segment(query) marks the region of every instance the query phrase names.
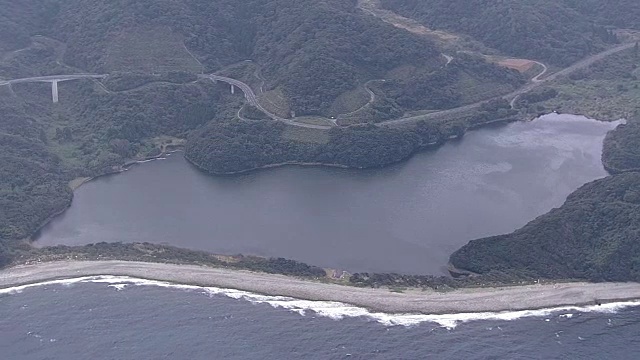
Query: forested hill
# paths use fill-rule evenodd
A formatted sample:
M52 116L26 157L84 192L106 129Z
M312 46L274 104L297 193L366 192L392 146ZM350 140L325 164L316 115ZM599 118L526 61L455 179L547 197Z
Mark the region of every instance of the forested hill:
M402 114L405 110L440 109L480 100L511 91L525 82L524 77L515 71L499 67L477 56L459 56L449 62L431 40L394 27L358 9L355 0L0 0L0 81L55 74L94 73L108 74L107 79L66 81L59 84L59 102L52 103L50 83L18 83L0 86L0 266L29 243L23 242L54 215L68 207L73 196L68 181L118 171L124 163L158 155L166 146L186 143L190 156L212 171L235 171L282 161L323 161L350 166L379 166L404 159L423 145L459 134L469 125L514 115L506 101L495 103L453 124L427 124L410 133L368 126L319 132L318 138L331 141L327 144L307 145L307 134L270 120L252 124L238 121L238 113L265 117L257 109L246 106L240 91L230 94L228 85L200 79L197 74L217 72L249 83L265 105L274 102L288 110L283 113L334 115L349 112L370 105L364 115L352 122L372 122ZM273 152L257 147L265 143Z
M281 89L288 97L293 111L300 115L325 113L340 95L356 88L367 80L384 77L387 71L403 65L434 69L443 61L439 52L431 42L357 12L355 1L323 0L215 0L112 0L26 0L17 5L12 0L3 0L1 5L7 17L14 17L14 21L8 23L16 38L4 48L18 49L29 43L29 35L41 33L66 43L65 63L88 72L105 73L116 71L130 71L157 72L167 68L197 72L213 72L250 58L258 63L270 89ZM185 53L185 46L201 61L202 67ZM33 26L44 22L54 25L49 28Z
M258 66L270 99L280 103L281 115L317 115L332 116L357 110L369 100L364 84L370 80L385 78L390 81L387 87L376 90L392 109L387 115L420 108L437 109L453 107L485 97L496 96L490 91L508 92L523 83L518 73L475 59L457 59L455 68L445 68L445 59L431 40L397 28L371 16L356 7L356 0L138 0L134 1L124 0L0 0L0 31L12 35L0 38L0 51L16 50L29 46L33 35L44 35L62 43L65 47L56 63L63 62L78 71L98 73L135 72L153 74L171 71L214 72L250 59ZM54 65L37 68L37 74L16 66L4 71L0 67L0 76L10 78L60 72ZM418 99L414 93L416 86L422 88Z
M451 264L458 268L482 274L496 271L518 276L554 279L584 279L598 281L640 281L640 204L640 173L627 173L610 177L587 184L569 196L564 205L540 217L514 233L472 241L451 256Z
M640 119L636 118L631 118L627 124L618 126L616 130L609 133L605 139L602 159L606 169L611 173L617 174L625 172L640 171Z
M491 237L472 241L451 256L451 264L458 268L481 274L499 272L518 277L535 277L553 279L584 279L598 281L640 281L640 151L640 121L631 118L626 125L622 125L608 134L604 142L603 163L613 175L585 185L569 196L562 206L538 218L511 234Z
M544 61L554 65L566 66L600 49L608 44L616 42L618 38L612 33L612 28L640 28L640 3L634 0L512 0L506 1L484 0L383 0L384 6L405 16L417 19L429 27L436 29L442 29L470 36L490 47L497 49L507 54Z

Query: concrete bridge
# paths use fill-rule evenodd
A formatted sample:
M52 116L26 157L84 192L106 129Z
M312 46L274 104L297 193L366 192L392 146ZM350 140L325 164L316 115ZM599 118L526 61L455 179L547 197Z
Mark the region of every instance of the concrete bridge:
M82 79L102 79L107 77L109 75L101 74L74 74L72 75L58 75L35 77L24 78L11 80L0 80L0 86L10 86L14 84L25 83L32 83L36 82L51 83L52 89L52 99L54 103L57 103L59 99L58 90L58 82L77 80Z

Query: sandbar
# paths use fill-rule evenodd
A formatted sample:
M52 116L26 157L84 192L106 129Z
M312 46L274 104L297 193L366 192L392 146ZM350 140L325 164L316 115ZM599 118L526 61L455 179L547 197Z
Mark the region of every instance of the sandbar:
M104 275L125 276L175 283L242 290L266 295L285 296L307 300L332 301L355 305L374 311L390 313L444 314L512 311L540 309L576 305L587 305L640 299L640 283L591 283L579 282L484 288L467 288L443 292L431 290L409 289L400 293L384 288L364 288L305 280L287 276L191 265L120 261L58 261L27 265L20 265L0 271L0 289L52 280Z

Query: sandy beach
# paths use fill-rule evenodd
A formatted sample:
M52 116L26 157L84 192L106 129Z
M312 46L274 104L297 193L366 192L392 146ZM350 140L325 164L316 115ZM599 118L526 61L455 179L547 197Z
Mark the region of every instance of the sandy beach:
M388 289L361 288L308 281L285 276L196 266L117 261L64 261L31 265L23 265L0 271L0 289L52 280L102 275L127 276L175 283L236 289L268 295L287 296L306 300L333 301L350 304L381 312L396 313L446 314L466 312L492 312L549 308L570 305L581 305L640 299L640 283L571 283L493 288L464 289L441 293L436 291L408 290L402 293L392 292Z

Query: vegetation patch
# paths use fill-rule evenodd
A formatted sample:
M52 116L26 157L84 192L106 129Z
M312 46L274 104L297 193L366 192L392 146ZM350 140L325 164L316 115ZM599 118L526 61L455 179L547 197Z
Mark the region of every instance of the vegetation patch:
M640 24L631 18L640 16L640 7L634 0L613 0L609 1L593 0L578 1L566 0L501 1L487 0L470 1L466 0L382 0L382 5L386 8L405 16L413 18L430 27L467 35L489 47L511 56L539 60L552 65L567 66L591 54L602 50L609 44L617 43L619 39L608 25L630 28L639 28Z
M453 266L476 273L485 274L495 271L526 277L537 276L549 279L565 279L572 278L596 281L640 281L640 264L637 260L640 253L640 199L637 195L640 182L640 173L627 173L613 176L587 184L569 196L564 205L538 218L512 234L491 237L472 241L453 254L450 259Z
M497 63L501 66L513 69L518 71L522 73L526 72L537 64L533 61L525 59L505 59L500 61Z
M139 72L150 74L162 74L174 71L180 71L194 73L202 72L202 67L197 60L193 58L185 46L182 37L167 27L154 27L150 28L138 27L126 28L109 40L106 49L104 69L108 72L122 71Z
M287 140L305 143L321 144L325 144L329 142L330 135L328 130L321 129L317 129L294 126L287 126L282 133L282 139Z
M629 50L616 54L594 64L588 68L577 72L551 86L559 94L537 105L543 106L542 110L553 110L565 113L581 114L601 120L610 120L629 119L635 116L640 110L640 81L636 72L640 63L640 54L637 47ZM542 109L531 109L535 112Z
M640 121L636 118L631 118L626 125L620 125L615 130L610 132L605 139L602 159L606 169L611 173L615 174L620 173L634 171L640 171Z

